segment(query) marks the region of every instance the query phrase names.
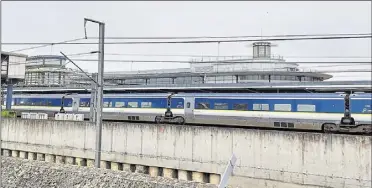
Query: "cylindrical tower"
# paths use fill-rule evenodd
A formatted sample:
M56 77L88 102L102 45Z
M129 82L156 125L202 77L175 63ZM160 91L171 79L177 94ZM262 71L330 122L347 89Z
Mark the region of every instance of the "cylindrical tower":
M256 42L254 43L253 44L253 58L270 58L271 56L271 43L269 42Z
M25 85L34 86L61 86L67 84L65 79L69 73L65 66L66 59L62 56L46 55L44 56L38 56L28 57L26 61L25 81Z

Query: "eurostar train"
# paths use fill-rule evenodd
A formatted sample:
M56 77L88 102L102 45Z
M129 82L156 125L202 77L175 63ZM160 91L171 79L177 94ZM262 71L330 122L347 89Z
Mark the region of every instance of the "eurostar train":
M319 130L324 131L339 131L370 132L372 121L371 103L372 93L347 94L333 93L182 93L176 94L155 93L151 94L104 94L102 120L115 120L155 122L160 123L168 122L182 124L194 124L259 127L285 129ZM29 95L13 95L12 104L12 110L16 111L18 116L23 112L43 112L52 117L58 112L81 113L88 119L91 108L89 94L72 94L68 95L56 94L31 94Z

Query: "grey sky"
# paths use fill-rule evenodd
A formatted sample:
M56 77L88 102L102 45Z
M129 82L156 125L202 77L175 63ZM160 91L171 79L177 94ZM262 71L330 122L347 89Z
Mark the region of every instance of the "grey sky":
M354 33L371 33L371 2L367 1L361 2L252 2L120 2L76 2L71 1L61 2L8 2L2 2L2 36L3 42L55 42L77 38L84 37L83 22L84 17L100 20L106 23L106 36L120 36L124 37L141 36L218 36L261 35L261 27L264 35L299 34ZM295 41L275 42L278 46L273 49L273 53L287 57L286 61L319 61L323 60L336 61L341 59L288 58L292 56L358 56L371 57L371 43L371 39L353 39L349 40ZM144 54L173 54L196 55L217 55L217 44L160 44L158 45L106 45L105 49L107 53ZM188 67L188 64L162 63L133 63L106 63L105 71L127 71L131 69L135 70ZM21 52L30 55L41 55L58 54L60 50L67 54L86 52L97 50L97 45L64 45L31 50ZM249 43L220 44L220 55L252 55L251 49L246 47ZM106 56L105 59L185 60L189 60L187 57L156 57ZM370 79L370 73L355 73L342 79ZM78 62L82 68L91 71L96 71L97 64L93 62ZM98 29L96 25L88 24L88 36L97 36ZM28 46L3 46L4 52ZM371 61L370 57L362 59L347 59L359 61ZM84 56L78 58L94 58L94 56Z

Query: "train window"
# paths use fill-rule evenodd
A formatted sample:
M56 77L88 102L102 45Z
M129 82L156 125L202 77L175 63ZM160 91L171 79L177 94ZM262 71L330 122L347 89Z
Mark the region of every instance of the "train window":
M128 108L138 108L138 102L128 102Z
M269 104L261 104L261 110L265 111L269 111Z
M253 104L253 110L261 110L261 104Z
M141 102L141 108L151 108L151 104L153 103L149 102Z
M183 103L182 102L178 102L177 106L175 107L178 108L183 108Z
M46 106L46 100L42 100L39 102L39 106Z
M47 101L47 106L52 106L52 101L50 100Z
M89 107L89 102L87 102L81 101L80 103L80 107Z
M20 99L19 104L20 106L25 105L26 105L27 99Z
M68 102L66 106L67 107L72 107L72 102Z
M221 110L227 110L228 108L228 104L226 103L214 103L214 109Z
M314 105L301 104L297 105L297 111L304 112L315 112L315 105Z
M253 110L260 111L268 111L269 109L269 105L267 104L253 104Z
M104 108L107 108L112 106L111 102L104 102L103 105Z
M197 109L210 109L210 104L205 102L201 102L197 104Z
M247 110L248 108L248 104L234 104L233 107L234 110Z
M115 107L117 108L121 108L125 107L125 102L115 102Z
M187 108L190 108L191 104L190 102L187 102Z
M277 111L291 111L291 104L275 104L274 106L274 110Z

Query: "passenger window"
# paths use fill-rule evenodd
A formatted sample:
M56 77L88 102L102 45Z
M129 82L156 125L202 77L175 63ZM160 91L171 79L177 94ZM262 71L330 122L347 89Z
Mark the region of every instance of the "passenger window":
M267 104L253 104L253 110L258 111L269 111L269 105Z
M302 112L315 112L316 110L315 105L308 105L304 104L300 104L298 105L297 106L297 111Z
M153 103L149 102L141 102L141 108L151 108L151 104Z
M104 102L103 105L104 109L105 108L111 107L111 102Z
M191 104L190 102L187 102L187 108L190 108Z
M227 110L228 108L228 104L226 103L214 103L214 109L219 110Z
M176 107L177 108L183 108L183 103L181 102L180 101Z
M198 109L210 109L210 107L209 103L201 102L202 103L198 103L197 108Z
M291 104L275 104L274 106L274 110L277 111L291 111Z
M71 102L69 101L66 106L68 107L72 107L72 100Z
M80 107L88 107L89 106L89 102L87 102L81 101L80 103Z
M267 104L262 104L261 106L261 110L264 111L269 111L269 105Z
M234 104L233 107L234 110L247 110L248 108L248 104Z
M125 107L125 102L115 102L115 107L117 108L121 108Z
M138 108L138 102L128 102L128 108Z
M18 105L21 105L19 106L24 105L25 105L25 100L24 99L20 99L18 103Z

